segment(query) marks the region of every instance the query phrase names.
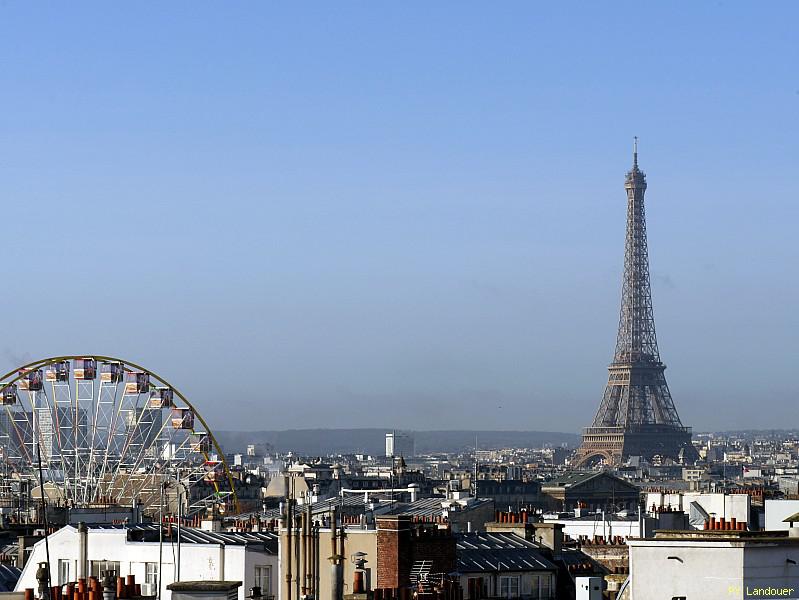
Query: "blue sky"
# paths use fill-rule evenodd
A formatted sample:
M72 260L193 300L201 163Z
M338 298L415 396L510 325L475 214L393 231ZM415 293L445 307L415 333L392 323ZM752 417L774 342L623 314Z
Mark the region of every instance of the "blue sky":
M799 7L794 3L541 3L202 3L5 3L0 8L0 195L4 209L1 361L9 370L27 358L89 352L116 355L146 365L185 391L215 428L262 429L314 426L576 430L590 422L603 392L617 325L625 214L624 174L631 161L631 139L640 136L640 163L648 175L647 209L655 316L668 379L682 421L699 429L797 426L797 245L799 70Z

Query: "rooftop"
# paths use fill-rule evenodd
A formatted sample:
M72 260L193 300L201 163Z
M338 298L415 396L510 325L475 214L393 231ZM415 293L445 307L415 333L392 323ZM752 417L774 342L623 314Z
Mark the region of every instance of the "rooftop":
M655 538L628 538L628 545L655 545L661 542L678 541L692 543L718 543L784 545L799 545L799 537L790 537L788 530L768 531L701 530L655 530Z
M0 563L0 592L13 592L21 574L21 570L20 568Z
M585 472L573 471L560 476L551 480L542 483L542 488L566 487L566 488L583 483L599 475L606 474L602 471L597 472L595 471Z
M214 532L188 527L182 527L180 531L181 543L243 545L254 544L263 545L268 552L276 554L279 536L272 532ZM113 531L120 531L127 530L127 538L129 542L158 542L159 525L152 524L140 524L127 527L120 525L102 525L90 527L90 531L98 530ZM172 526L172 536L177 536L177 528Z
M489 499L479 499L469 498L467 503L461 503L457 501L449 501L440 497L436 498L424 498L411 503L395 503L394 506L383 514L426 517L439 515L453 507L457 511L464 511L489 504L493 505L493 500Z
M512 533L485 533L480 532L460 534L457 539L457 568L459 572L480 572L550 570L557 570L557 567L543 556L539 545Z
M197 591L214 592L228 592L237 590L242 585L242 581L218 581L205 580L201 581L181 581L172 583L166 586L168 590L175 592L193 592Z

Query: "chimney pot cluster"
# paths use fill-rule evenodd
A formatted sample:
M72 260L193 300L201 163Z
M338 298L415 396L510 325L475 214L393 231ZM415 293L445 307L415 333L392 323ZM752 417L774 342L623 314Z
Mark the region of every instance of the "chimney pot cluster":
M502 523L525 524L529 522L529 515L527 510L522 510L519 512L510 512L496 511L495 520L498 523Z
M730 520L722 519L718 519L712 517L704 523L704 530L719 531L746 531L746 522L738 522L736 518L731 518Z

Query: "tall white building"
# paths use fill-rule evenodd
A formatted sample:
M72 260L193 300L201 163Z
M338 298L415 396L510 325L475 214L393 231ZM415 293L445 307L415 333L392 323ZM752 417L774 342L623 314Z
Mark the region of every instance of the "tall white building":
M385 455L390 458L395 457L413 457L415 454L415 443L414 438L411 432L403 431L392 431L385 434Z

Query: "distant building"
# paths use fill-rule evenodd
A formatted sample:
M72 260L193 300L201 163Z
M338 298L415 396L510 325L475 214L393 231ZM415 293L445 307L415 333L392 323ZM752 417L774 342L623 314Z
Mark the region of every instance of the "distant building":
M407 458L415 456L415 441L413 436L410 432L392 431L385 434L385 455L390 458L397 457L403 457Z
M639 503L640 489L634 485L607 472L572 472L542 484L541 490L545 506L549 509L570 511L581 505L590 510L627 509L637 509Z
M476 481L478 498L490 498L494 500L497 510L509 510L516 511L528 507L539 506L541 499L541 484L536 481L505 480L499 481L488 479Z

